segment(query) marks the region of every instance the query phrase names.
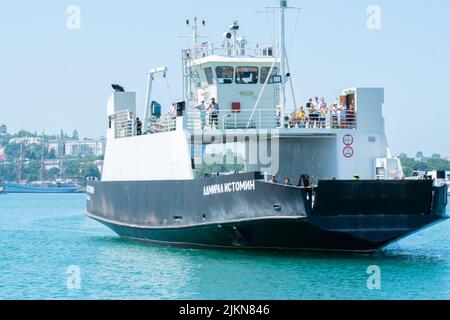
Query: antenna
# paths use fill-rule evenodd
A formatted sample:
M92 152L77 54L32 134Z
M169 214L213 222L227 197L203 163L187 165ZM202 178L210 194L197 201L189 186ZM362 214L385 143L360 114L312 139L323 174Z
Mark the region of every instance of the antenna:
M206 21L204 20L201 21L201 25L199 25L199 22L198 17L194 17L193 21L190 21L188 18L186 21L186 25L192 29L192 38L193 48L194 48L198 45L199 33L198 31L199 27L205 27L206 25Z

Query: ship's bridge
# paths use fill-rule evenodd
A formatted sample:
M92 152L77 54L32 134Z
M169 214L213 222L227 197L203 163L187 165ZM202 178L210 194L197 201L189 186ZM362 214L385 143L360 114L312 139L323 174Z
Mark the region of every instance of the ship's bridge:
M222 48L225 52L211 48L207 51L194 51L196 59L189 59L186 64L190 76L186 85L188 89L187 95L187 112L189 120L189 126L206 128L209 124L209 115L204 115L201 109L205 106L207 109L213 97L219 105L219 121L222 128L231 128L260 127L251 116L252 114L264 121L264 126L276 127L276 106L279 99L278 91L279 83L278 77L280 60L272 56L272 50L267 48L260 51L256 50L251 52L241 50L239 55L227 55L227 49ZM203 120L203 126L201 116L208 118ZM190 54L185 51L186 56Z

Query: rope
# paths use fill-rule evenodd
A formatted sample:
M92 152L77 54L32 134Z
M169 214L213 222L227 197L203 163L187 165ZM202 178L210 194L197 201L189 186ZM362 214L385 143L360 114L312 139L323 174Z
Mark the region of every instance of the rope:
M271 67L268 74L264 84L261 90L257 100L253 109L250 117L246 127L248 129L250 125L257 108L264 92L267 85L271 78L275 65L280 53L278 49L278 51L277 54Z
M167 77L165 77L166 83L166 87L167 89L172 102L172 103L175 102L174 97L172 93L172 91L169 84Z
M299 18L301 13L300 9L298 12L298 17L297 17L295 25L294 30L292 37L291 43L289 51L289 56L291 55L293 48L293 44L294 46L295 39L297 32L300 19Z

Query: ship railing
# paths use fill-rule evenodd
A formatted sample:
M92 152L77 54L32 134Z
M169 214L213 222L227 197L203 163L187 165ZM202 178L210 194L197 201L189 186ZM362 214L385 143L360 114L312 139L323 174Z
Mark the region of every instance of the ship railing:
M191 130L214 129L212 128L223 130L249 129L266 128L277 128L277 113L273 110L259 110L253 111L249 110L237 112L219 112L217 115L200 113L198 110L190 110L187 114L187 128Z
M290 129L352 129L356 129L356 114L346 115L347 116L328 114L323 116L314 114L298 118L291 115L292 112L287 111L284 119L281 118L275 109L265 109L233 111L221 111L216 115L202 112L196 109L192 109L185 112L185 120L184 125L187 130L207 130L211 129L228 130L251 129L275 129L279 128ZM166 114L159 117L153 117L150 122L148 133L158 133L175 131L177 127L177 121L175 116L171 114ZM122 121L116 119L116 138L135 136L135 122L126 118Z
M273 44L265 43L247 43L244 45L238 43L236 48L234 48L232 43L223 42L225 43L204 43L196 46L192 49L190 51L192 58L197 59L203 58L215 55L231 57L275 57Z
M214 129L226 130L249 129L274 129L278 128L293 129L356 129L356 114L344 117L339 115L328 114L324 116L316 115L305 116L302 120L289 115L291 113L287 112L283 120L274 109L260 109L258 110L244 110L237 112L219 112L218 116L202 113L198 110L191 110L187 112L187 128L190 130L201 130Z
M294 111L289 111L291 112L286 112L286 116L283 122L283 126L286 128L317 129L357 129L357 117L356 112L349 112L351 111L343 112L329 113L324 114L316 113L306 113L302 116L298 116Z
M131 137L136 135L136 125L135 120L132 114L128 111L120 111L113 115L110 120L114 122L114 128L115 138L117 139Z
M153 117L150 122L150 129L151 133L158 133L175 131L176 129L176 118L175 116L170 114L165 114L167 115L163 115L159 118Z

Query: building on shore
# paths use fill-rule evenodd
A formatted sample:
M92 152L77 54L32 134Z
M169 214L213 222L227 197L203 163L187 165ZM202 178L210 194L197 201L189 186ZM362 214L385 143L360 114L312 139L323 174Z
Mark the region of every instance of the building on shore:
M37 145L41 145L44 141L44 139L40 137L20 137L16 138L13 138L9 140L9 143L12 144L23 144L26 146Z
M47 144L48 148L47 146L49 152L53 151L57 157L60 157L64 155L65 153L65 144L63 140L49 140Z
M65 142L65 150L64 155L73 157L88 156L94 156L96 157L104 155L104 148L105 144L103 140L86 140L84 141L69 141Z

